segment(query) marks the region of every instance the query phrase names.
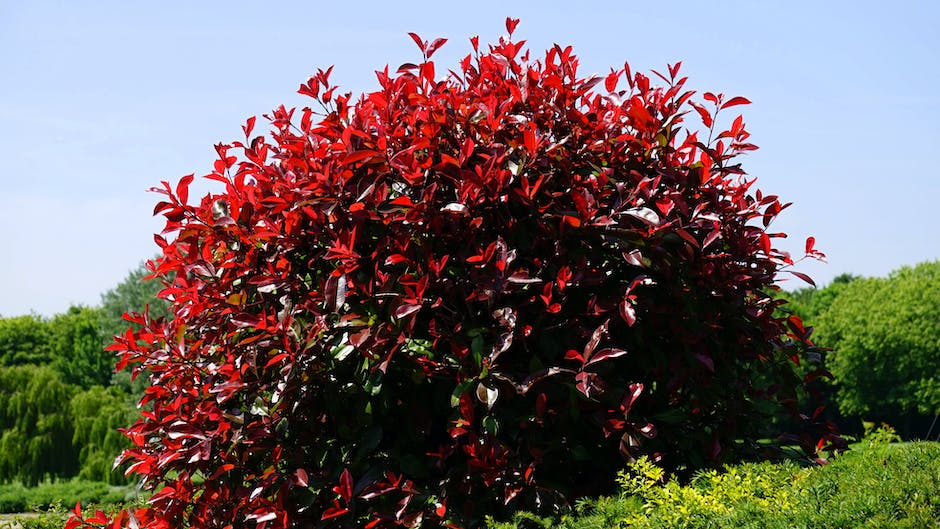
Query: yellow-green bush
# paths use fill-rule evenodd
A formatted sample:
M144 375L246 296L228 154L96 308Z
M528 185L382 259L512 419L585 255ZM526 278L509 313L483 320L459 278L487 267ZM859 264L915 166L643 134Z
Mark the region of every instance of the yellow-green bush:
M575 512L552 519L519 513L508 523L489 522L493 529L553 528L564 529L801 529L877 528L882 529L921 529L940 528L940 443L923 442L899 444L890 429L879 428L848 452L822 467L802 467L794 463L752 463L733 466L722 472L708 471L698 473L686 485L671 479L647 459L640 459L620 473L621 496L581 502Z

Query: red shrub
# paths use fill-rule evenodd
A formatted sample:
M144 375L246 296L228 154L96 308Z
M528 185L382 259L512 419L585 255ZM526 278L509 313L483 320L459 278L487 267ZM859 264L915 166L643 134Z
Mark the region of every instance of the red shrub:
M443 80L429 58L444 40L429 44L412 34L424 54L424 62L378 73L380 89L352 103L320 72L299 88L325 111L275 109L270 138L252 135L254 117L244 127L245 140L215 147L220 157L209 177L225 189L190 205L186 192L193 175L155 190L167 196L157 207L174 239L156 238L164 256L154 264L156 275L175 278L161 295L173 302L173 320L157 322L140 315L141 331L121 337L113 347L127 364L150 377L142 419L126 432L135 445L123 457L154 493L143 527L415 526L419 522L473 526L486 514L562 508L578 497L609 492L626 458L648 453L670 468L694 468L754 453L771 417L793 405L801 383L792 362L809 343L798 319L775 318L775 303L763 293L791 258L775 248L766 227L786 205L751 188L736 158L753 147L739 115L725 131L715 121L718 112L749 101L707 93L697 103L672 65L659 88L626 65L604 77L579 78L572 49L553 47L538 62L509 38L467 57ZM703 134L682 128L689 117L706 125Z

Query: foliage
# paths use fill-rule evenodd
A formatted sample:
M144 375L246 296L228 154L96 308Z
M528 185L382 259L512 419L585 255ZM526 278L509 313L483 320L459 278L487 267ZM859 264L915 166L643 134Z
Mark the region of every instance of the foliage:
M69 480L43 481L34 486L26 487L18 482L0 485L0 513L16 513L49 510L51 515L61 510L61 505L74 505L79 502L86 504L96 504L102 506L123 506L134 503L136 499L133 487L125 486L114 486L101 482L73 478ZM57 527L62 527L61 521Z
M166 300L161 299L156 296L163 287L160 281L147 279L151 272L147 267L145 261L129 273L118 285L101 295L100 313L102 333L109 341L112 336L123 334L130 325L124 318L124 313L142 313L149 308L149 313L156 317L166 315L169 305Z
M36 315L25 315L17 317L0 318L0 366L9 366L31 364L36 365L47 364L51 360L46 323L42 318Z
M118 387L103 389L111 384L114 373L114 353L104 349L105 341L101 330L106 321L100 309L73 305L67 312L48 318L31 315L0 319L0 484L18 480L33 484L47 478L65 478L77 475L109 482L127 483L130 479L111 471L113 460L129 443L117 429L130 425L136 412L133 400ZM133 290L130 286L119 285L105 299L118 299L117 293ZM133 387L128 383L122 387L129 391Z
M115 458L129 442L118 430L131 424L136 410L129 396L114 388L106 389L96 385L83 391L79 388L65 383L58 372L47 366L24 365L0 368L0 484L20 480L32 487L46 478L79 476L92 480L124 484L130 481L119 472L115 473L111 470Z
M828 310L821 315L816 336L820 343L832 348L827 365L837 379L836 399L842 413L862 416L872 420L886 420L905 413L932 415L940 411L940 373L936 370L940 362L940 278L940 260L898 269L885 278L858 279L848 284L833 301Z
M819 289L812 287L803 288L788 292L783 292L778 295L788 301L782 308L788 312L799 316L808 325L815 324L818 319L832 304L835 299L847 286L861 277L853 274L841 274L833 279L826 287Z
M74 392L74 388L64 383L57 372L48 367L42 366L23 365L10 367L0 367L0 469L0 483L18 479L29 485L34 485L51 475L72 475L77 470L70 420L67 411L68 403Z
M107 388L95 386L88 390L75 395L70 402L70 415L73 422L73 445L79 448L78 460L80 469L78 478L92 481L98 481L113 484L123 484L129 481L119 469L113 470L114 459L129 445L127 438L118 430L133 423L136 411L128 396L116 388Z
M86 389L95 385L107 385L110 381L113 372L114 354L104 350L104 342L100 327L100 311L94 308L73 306L65 313L56 315L47 322L49 337L49 344L52 351L52 365L63 377L66 382Z
M510 38L467 56L447 78L437 78L431 56L444 39L428 43L413 35L423 54L422 64L377 72L380 89L352 103L321 71L299 89L324 107L326 114L277 108L270 117L272 137L252 136L255 118L247 120L244 140L215 147L220 157L209 177L225 189L190 205L187 192L194 175L155 190L167 196L155 209L168 219L155 272L169 285L160 295L173 303L171 320L135 315L136 327L110 347L150 380L141 403L153 407L128 432L134 446L124 456L153 494L149 507L133 514L140 527L335 525L377 527L427 524L478 525L484 513L561 509L577 498L612 490L624 460L647 453L671 469L699 467L758 453L767 418L794 408L802 381L792 367L807 345L799 317L775 317L775 303L763 291L792 259L772 246L775 235L764 230L786 204L752 189L736 158L753 148L740 115L725 131L715 119L721 111L749 101L706 92L699 102L672 65L660 88L625 65L605 77L580 78L571 48L552 47L539 62ZM109 520L77 514L68 525L100 526ZM706 133L682 127L689 114L704 123ZM806 254L820 256L809 240Z
M488 521L492 529L536 528L585 529L591 528L683 529L753 528L772 529L810 528L833 529L845 528L914 529L940 526L940 443L887 444L884 431L880 431L823 467L803 468L790 462L782 464L752 463L733 466L722 472L711 470L699 473L689 484L681 485L673 480L665 480L662 470L643 458L632 464L621 476L623 491L619 498L604 497L581 504L577 514L558 517L540 517L526 512L516 513L511 522Z
M779 314L796 315L802 320L808 332L815 330L821 315L827 311L836 297L853 281L860 277L849 274L841 274L833 279L827 286L821 289L814 287L803 288L792 291L769 291L772 297L787 301L778 308ZM806 414L813 414L818 417L839 421L845 432L844 420L837 408L828 404L832 402L835 391L830 377L816 378L813 373L822 373L821 368L826 368L827 355L826 344L819 341L819 333L811 335L816 347L809 352L805 361L801 360L799 371L802 376L809 378L806 394L800 397L800 406Z

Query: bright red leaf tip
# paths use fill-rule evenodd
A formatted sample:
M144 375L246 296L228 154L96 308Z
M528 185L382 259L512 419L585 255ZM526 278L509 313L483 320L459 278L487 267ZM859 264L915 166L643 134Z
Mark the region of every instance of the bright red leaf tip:
M506 29L510 36L511 36L514 31L518 25L520 21L518 18L514 19L510 17L506 17Z
M737 105L750 104L750 100L740 96L732 98L723 104L722 104L720 108L723 109Z
M408 34L416 44L421 52L424 54L426 51L427 44L426 41L422 40L420 36L413 32L409 32Z

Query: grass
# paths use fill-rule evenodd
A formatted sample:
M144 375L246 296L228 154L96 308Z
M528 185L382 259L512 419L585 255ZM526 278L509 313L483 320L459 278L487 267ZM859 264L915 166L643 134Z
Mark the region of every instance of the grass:
M791 463L777 464L763 463L735 465L722 472L701 472L686 484L665 480L661 470L643 459L632 465L621 475L622 492L619 496L580 502L573 513L557 517L542 517L520 512L511 521L489 521L490 529L622 529L847 529L851 528L892 529L923 529L940 528L940 442L891 443L884 439L873 438L861 442L826 466L807 468Z

